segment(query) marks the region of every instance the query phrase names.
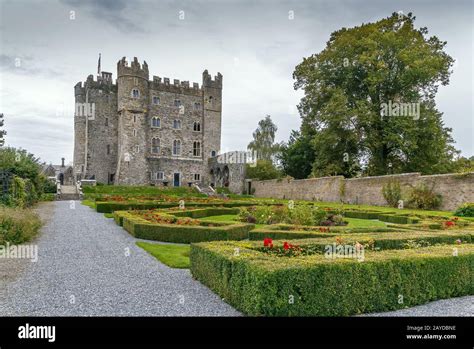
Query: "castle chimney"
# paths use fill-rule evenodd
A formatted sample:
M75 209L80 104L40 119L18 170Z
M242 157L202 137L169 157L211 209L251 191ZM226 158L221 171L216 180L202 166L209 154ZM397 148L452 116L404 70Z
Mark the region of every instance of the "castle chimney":
M62 162L61 167L65 167L64 160L65 162L65 158L63 158L65 157L61 158Z

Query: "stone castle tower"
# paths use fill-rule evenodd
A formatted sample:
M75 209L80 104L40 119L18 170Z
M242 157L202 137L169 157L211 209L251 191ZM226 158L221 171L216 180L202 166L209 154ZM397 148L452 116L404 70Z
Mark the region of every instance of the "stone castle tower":
M74 120L75 143L74 152L74 171L78 179L94 179L104 184L157 185L181 186L195 184L210 184L208 160L219 154L221 141L222 76L219 72L213 79L205 69L201 87L195 82L191 87L188 81L172 80L155 76L150 80L147 62L140 64L136 58L129 64L124 57L117 64L117 81L113 84L112 73L104 72L95 80L90 74L86 81L77 83L75 87L75 100L76 104Z

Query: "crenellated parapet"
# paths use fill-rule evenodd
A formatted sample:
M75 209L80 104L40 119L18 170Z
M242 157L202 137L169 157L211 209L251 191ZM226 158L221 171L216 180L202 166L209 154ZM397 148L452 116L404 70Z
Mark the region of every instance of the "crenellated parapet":
M202 91L198 83L194 82L193 81L192 86L189 81L180 81L179 79L175 79L171 82L170 78L166 77L162 78L157 76L153 76L153 80L149 81L149 85L150 89L160 91L183 94L194 95L201 95Z
M140 77L148 81L149 75L148 66L145 60L141 65L135 56L134 59L129 65L125 57L117 62L117 68L118 78L125 76L129 76Z
M208 72L206 69L203 73L203 81L202 86L205 88L211 88L222 89L223 78L222 74L218 72L218 73L212 80L212 77Z

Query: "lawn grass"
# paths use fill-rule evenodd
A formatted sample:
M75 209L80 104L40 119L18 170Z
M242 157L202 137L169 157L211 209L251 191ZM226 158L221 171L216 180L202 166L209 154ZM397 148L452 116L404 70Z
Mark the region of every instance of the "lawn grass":
M142 248L164 264L172 268L186 269L190 268L190 261L189 257L190 253L190 245L161 244L153 243L141 242L137 242L136 245Z
M374 228L387 227L386 223L378 220L370 220L364 219L350 218L344 217L344 221L347 221L349 224L345 227L352 228Z
M91 208L95 210L96 208L96 204L94 200L89 200L85 199L87 200L82 200L82 204Z
M104 216L107 218L114 218L114 214L112 213L104 213Z
M220 215L218 216L212 216L201 218L199 219L202 221L211 221L220 222L231 223L240 222L238 219L238 215ZM263 227L267 225L265 224L255 224L255 228L258 229Z

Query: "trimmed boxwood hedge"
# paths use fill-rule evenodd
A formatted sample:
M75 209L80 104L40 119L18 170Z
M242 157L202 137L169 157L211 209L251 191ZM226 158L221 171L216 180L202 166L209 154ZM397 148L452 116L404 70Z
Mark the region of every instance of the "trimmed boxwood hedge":
M292 230L290 225L276 225L266 226L262 228L252 230L249 234L249 240L260 240L264 238L281 239L288 239L286 240L326 237L337 236L356 233L386 233L399 231L398 229L386 227L388 228L381 227L379 228L349 228L342 226L330 227L330 232L323 232L319 231L319 228L327 229L329 227L316 227L306 226L308 227L299 226Z
M302 257L276 257L253 249L256 243L248 242L214 242L208 243L192 244L190 254L192 275L215 292L227 302L247 315L284 316L346 316L356 314L393 310L425 303L434 300L474 294L474 245L470 244L457 245L457 256L453 256L453 245L445 245L413 249L381 251L377 252L366 251L364 263L346 259L327 259L321 254ZM400 294L403 298L403 303L399 304Z
M144 210L148 209L171 208L180 206L178 202L155 202L152 201L148 202L96 202L96 208L97 212L102 213L111 213L115 211L122 210ZM208 202L210 203L202 202L185 202L186 207L233 207L254 206L256 203L252 203L240 201L230 201L228 202L220 202L216 203Z
M206 224L219 224L219 226L192 226L168 224L155 224L130 213L126 215L121 215L124 229L137 238L167 242L182 243L187 243L220 240L240 240L248 238L248 232L255 227L253 224L236 224L216 223L206 222Z

